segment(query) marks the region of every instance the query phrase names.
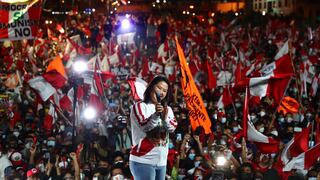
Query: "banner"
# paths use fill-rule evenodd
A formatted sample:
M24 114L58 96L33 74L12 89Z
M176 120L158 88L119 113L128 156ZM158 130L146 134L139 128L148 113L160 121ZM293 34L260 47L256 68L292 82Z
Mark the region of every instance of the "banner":
M196 85L194 81L190 70L188 66L182 49L179 44L179 43L176 37L176 42L177 50L180 62L181 74L181 83L185 100L186 102L189 113L190 123L192 127L193 131L198 127L201 126L204 128L206 134L210 134L211 132L211 122L207 112L204 106L204 104Z
M21 1L12 1L16 3L8 3L0 2L0 42L8 39L11 40L34 39L37 34L38 28L41 12L41 1L37 0L25 2Z

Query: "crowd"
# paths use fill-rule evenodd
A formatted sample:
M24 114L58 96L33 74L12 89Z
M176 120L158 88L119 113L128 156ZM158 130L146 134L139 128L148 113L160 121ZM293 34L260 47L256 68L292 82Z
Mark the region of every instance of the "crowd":
M303 24L290 18L242 14L238 16L227 14L217 14L213 17L200 17L176 18L168 15L164 16L151 15L147 16L132 15L128 17L135 28L129 31L135 32L134 43L117 39L121 34L121 22L118 16L106 16L102 14L68 16L64 25L65 33L56 29L58 22L40 27L42 31L40 37L34 40L6 41L0 44L1 77L0 158L0 179L16 180L23 179L126 179L132 178L128 164L130 151L132 144L130 122L130 108L134 101L127 81L128 77L139 77L148 82L157 74L165 74L170 80L173 92L171 105L178 123L176 131L170 135L169 150L166 179L239 179L243 180L254 179L320 179L320 159L309 169L294 169L286 173L278 168L282 149L295 135L311 123L313 128L309 138L309 148L319 143L319 93L313 89L319 82L320 26ZM40 102L37 92L29 86L28 81L34 77L43 74L52 57L62 54L65 65L72 61L73 52L67 50L69 39L79 34L80 39L76 54L91 60L95 56L109 56L108 68L104 69L112 73L116 76L103 82L105 96L101 98L104 106L99 117L93 121L80 121L76 123L76 136L73 140L72 111L65 109L57 110L56 119L51 126L44 125L49 113L52 101ZM258 131L280 141L280 149L277 153L267 154L261 153L254 143L238 137L242 129L242 111L244 103L245 93L232 88L236 66L240 61L245 76L250 77L263 66L273 61L277 52L288 39L290 40L290 51L296 74L284 94L297 100L299 107L297 112L277 112L270 99L264 98L258 102L251 98L249 109L250 118ZM212 134L205 134L201 127L192 130L189 120L187 106L180 86L179 60L176 52L175 37L179 39L210 118ZM217 104L226 86L230 88L234 102L221 108ZM218 80L215 88L208 87L208 77L205 62L209 62L211 69ZM7 82L10 74L19 74L18 83L13 87ZM65 93L71 88L72 84L68 83L60 89ZM223 77L219 76L220 72L226 72Z

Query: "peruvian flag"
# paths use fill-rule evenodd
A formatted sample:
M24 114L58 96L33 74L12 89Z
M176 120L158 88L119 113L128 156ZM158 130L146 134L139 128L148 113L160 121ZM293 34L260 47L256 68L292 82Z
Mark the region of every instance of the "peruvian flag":
M39 94L43 101L47 101L50 97L51 96L56 92L56 89L42 76L38 76L34 78L28 81L28 82L30 86L31 87L36 90L38 94Z
M130 78L129 77L128 82L130 86L132 95L134 99L134 100L139 101L139 100L143 100L144 96L144 93L147 87L147 82L146 82L142 79L135 77L134 78Z
M55 109L54 105L51 102L50 107L48 113L45 118L43 124L43 128L48 131L52 130L52 127L55 122L56 121L58 117L56 112Z
M247 136L248 140L254 142L260 151L261 152L265 154L277 153L279 150L279 141L277 141L270 137L268 137L256 130L254 126L250 120L249 120L247 124L248 125L247 130Z
M14 1L9 3L7 2L0 2L0 7L2 7L0 10L0 24L2 24L2 28L0 28L0 41L3 41L7 39L11 40L15 40L30 39L36 38L38 30L38 26L41 14L41 1L37 0L32 1L11 3Z
M283 164L287 164L289 161L291 157L296 157L300 154L308 150L308 143L310 130L311 126L308 127L303 129L302 132L296 133L294 137L287 143L281 155L281 160Z
M315 164L320 156L320 144L318 144L307 151L302 153L298 156L293 158L291 161L286 164L283 170L286 171L291 171L292 169L307 170Z
M320 84L320 77L319 79L320 75L319 73L319 75L314 77L312 81L310 92L311 96L314 97L315 97L318 89L318 85Z
M293 75L293 68L291 64L290 56L287 54L270 64L263 68L260 72L263 75L259 77L248 78L244 80L240 81L238 85L247 87L248 85L249 87L251 97L252 96L257 96L261 99L263 97L268 96L272 98L273 98L275 104L279 104L283 95L284 94L292 75Z
M216 88L217 84L217 80L215 76L212 71L212 69L209 63L209 61L206 61L206 65L208 77L208 89L211 89L209 90Z
M219 99L218 104L217 102L217 106L219 109L223 109L227 106L232 104L233 100L229 90L229 89L228 85L227 87L223 88L223 92Z

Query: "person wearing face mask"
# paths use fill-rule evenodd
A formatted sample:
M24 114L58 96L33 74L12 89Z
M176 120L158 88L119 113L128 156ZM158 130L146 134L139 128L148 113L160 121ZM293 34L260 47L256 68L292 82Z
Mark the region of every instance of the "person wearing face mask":
M9 175L10 175L13 170L13 168L12 164L9 159L6 150L2 144L0 144L0 179L4 179Z
M163 76L157 76L150 82L145 91L143 101L137 102L132 106L131 113L131 122L132 142L133 146L131 150L129 161L130 170L135 180L154 179L165 180L169 140L169 133L173 133L177 125L172 109L167 104L171 95L170 84L167 78Z
M123 170L123 165L121 164L116 164L111 167L111 172L110 177L111 175L111 180L124 180L125 178Z

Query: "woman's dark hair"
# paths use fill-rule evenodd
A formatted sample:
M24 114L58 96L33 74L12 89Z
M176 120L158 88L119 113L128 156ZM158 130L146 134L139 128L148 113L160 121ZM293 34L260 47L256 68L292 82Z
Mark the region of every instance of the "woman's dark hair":
M165 81L163 82L167 83L168 87L167 93L165 98L160 102L163 103L168 103L169 101L170 96L171 98L171 89L169 81L165 76L159 75L160 76L156 76L149 84L146 89L144 93L144 100L142 101L147 102L151 102L151 95L150 97L151 92L156 84L157 84L162 81Z

